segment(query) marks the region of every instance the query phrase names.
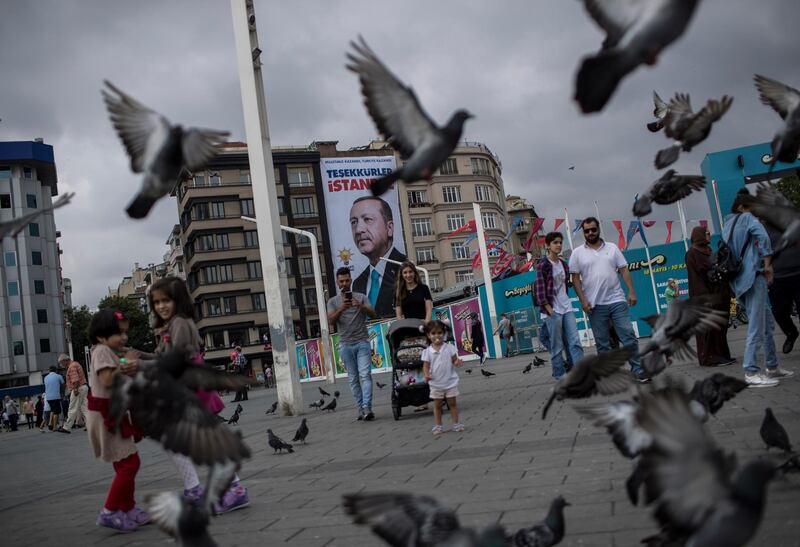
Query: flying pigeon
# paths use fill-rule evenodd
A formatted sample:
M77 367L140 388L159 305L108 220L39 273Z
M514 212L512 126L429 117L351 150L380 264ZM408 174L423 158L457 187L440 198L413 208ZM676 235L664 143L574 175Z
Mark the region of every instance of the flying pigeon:
M523 368L522 373L525 374L529 373L532 369L533 365L533 362L532 362L528 364Z
M376 381L376 384L379 389L384 389L382 388L386 387L386 384L384 384L378 381Z
M268 441L268 445L274 449L274 453L282 452L283 450L287 450L287 452L292 453L294 452L292 445L285 442L274 434L271 429L267 429Z
M193 502L177 492L163 492L147 497L146 502L148 510L153 522L163 531L174 537L179 547L214 547L218 545L208 532L208 524L215 504L220 502L229 485L234 478L237 466L230 462L224 465L215 464L210 467L208 477L203 496L199 503Z
M55 202L48 206L43 207L35 211L0 223L0 241L7 236L15 237L29 225L33 221L39 216L45 213L61 207L69 203L75 194L73 193L66 193L58 198Z
M551 394L542 411L542 419L546 418L547 411L555 399L562 400L566 398L586 398L598 393L604 395L619 393L626 390L632 383L629 374L620 368L630 357L632 352L623 347L596 355L585 356L576 363L570 372L561 377L553 388Z
M487 377L495 376L496 374L491 372L484 369L481 369L480 371L483 376L489 378Z
M570 170L574 171L575 170L575 166L571 166L567 169Z
M701 404L709 414L714 415L719 411L725 402L731 399L737 394L747 388L747 383L743 380L720 373L715 373L703 379L696 381L689 395L691 399Z
M688 152L694 147L706 139L710 133L713 124L721 118L730 107L733 101L732 97L724 96L718 101L711 98L702 109L695 113L692 109L689 95L678 93L670 100L668 112L664 120L664 130L666 137L673 139L675 144L658 152L655 159L655 166L659 169L665 168L675 162L678 158L681 150Z
M227 422L228 425L238 425L238 422L240 415L238 408Z
M662 50L683 34L694 13L699 0L660 0L650 1L636 0L623 2L608 0L583 0L589 14L607 35L600 52L584 59L577 74L575 98L584 114L602 110L621 80L641 64L655 65Z
M734 476L736 470L735 457L726 453L718 447L695 416L685 395L680 389L668 389L654 394L642 393L639 423L653 438L653 445L642 457L647 468L645 483L649 502L654 504L653 515L675 541L674 545L710 546L722 545L736 547L745 545L755 533L762 517L768 483L774 475L775 467L766 461L756 460L749 462Z
M350 42L355 53L347 53L348 69L358 74L365 105L379 132L399 151L404 163L401 167L371 184L372 195L379 196L388 191L396 180L411 182L423 179L430 180L437 169L452 153L461 137L465 121L473 116L465 110L457 110L444 127L438 127L422 108L413 90L395 77L369 47L361 36L358 43Z
M772 447L776 447L786 452L792 452L791 444L786 429L777 421L770 407L765 408L765 415L760 428L760 436L765 443L768 450Z
M326 391L320 387L318 387L318 390L320 394L324 397L326 396L330 396L330 393Z
M241 404L237 404L235 411L236 412L241 414L243 411L244 410Z
M126 210L129 217L138 219L145 218L155 203L172 191L175 185L193 172L202 170L217 153L217 146L225 141L229 132L194 128L185 129L180 125L173 125L164 117L125 93L106 80L107 90L101 90L111 120L130 157L132 172L145 174L142 188Z
M321 410L334 411L334 413L337 406L337 398L334 398L325 406L321 408Z
M660 131L664 126L664 120L669 109L668 104L662 100L656 91L653 91L654 110L653 114L657 121L651 122L646 125L649 131L654 132Z
M293 439L292 438L293 442L303 442L305 445L305 440L308 434L309 430L307 424L307 419L303 418L300 425L297 430Z
M266 414L274 414L277 409L278 405L278 401L275 401L265 413Z
M309 404L309 408L315 408L319 409L320 408L325 404L325 402L324 398L319 399L321 400Z
M647 192L639 196L633 206L633 215L637 217L644 217L652 212L652 202L662 205L674 203L688 196L694 191L701 191L705 186L705 176L693 176L677 175L676 170L670 169L663 174L661 178L654 182Z
M663 371L674 354L678 357L695 354L688 344L689 340L696 335L711 330L719 330L728 323L728 314L714 308L710 297L704 295L686 299L676 300L671 303L664 314L644 318L653 328L651 336L640 352L643 367L646 373L651 377Z
M772 185L767 183L760 183L757 189L755 197L751 200L751 210L754 215L777 230L782 232L781 236L773 249L773 256L777 255L787 248L796 245L800 239L800 210Z
M250 456L250 451L243 441L241 436L223 425L217 417L209 412L194 393L195 389L212 390L227 389L235 391L242 388L247 378L217 371L208 365L193 364L180 352L171 352L160 356L151 364L140 366L134 377L118 374L113 377L108 415L109 422L116 428L128 428L127 412L131 414L134 423L143 430L144 435L162 444L165 449L188 456L198 465L209 465L231 461L238 462Z
M800 149L800 91L777 81L756 74L754 78L762 103L771 106L781 117L785 122L784 126L777 132L772 142L772 155L770 171L777 161L792 163L797 160Z

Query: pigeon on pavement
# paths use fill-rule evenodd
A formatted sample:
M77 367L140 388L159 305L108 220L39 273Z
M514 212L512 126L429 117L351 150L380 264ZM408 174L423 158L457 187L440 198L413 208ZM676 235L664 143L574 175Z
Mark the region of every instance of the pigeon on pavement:
M654 110L652 114L656 117L656 121L648 123L647 126L648 130L652 132L659 132L664 126L664 118L665 118L669 108L667 103L663 101L656 91L653 91Z
M376 381L376 384L379 389L384 389L382 388L386 387L386 384L384 384L378 381Z
M329 397L330 395L331 394L323 389L324 388L318 387L318 390L320 394L324 397L327 396Z
M623 347L596 355L585 356L576 363L570 372L561 377L553 388L551 394L542 411L542 419L546 418L547 411L555 399L562 400L568 398L586 398L598 393L605 395L619 393L626 390L631 384L631 378L626 371L621 370L622 365L630 358L632 352Z
M577 73L575 98L584 114L602 110L621 80L641 64L654 65L663 49L682 35L691 19L700 0L655 0L651 1L637 0L624 1L614 0L583 0L589 14L607 35L600 52L584 59Z
M780 238L773 247L773 258L787 248L796 245L800 240L800 210L773 185L766 183L759 183L755 196L750 203L752 214L782 233Z
M465 371L466 373L471 375L472 371L472 369L470 368L469 368L465 369Z
M337 398L334 398L325 406L321 408L321 410L334 411L334 413L337 406Z
M699 112L693 112L688 94L678 94L669 102L669 109L664 121L664 129L666 137L673 139L675 144L658 152L655 159L655 166L659 169L665 168L675 162L678 158L681 150L688 152L694 147L706 139L710 133L713 124L721 118L730 107L733 101L732 97L724 96L718 101L711 98Z
M265 413L266 414L274 414L277 409L278 405L278 401L275 401Z
M244 410L241 404L237 404L235 411L236 412L241 414L243 411Z
M324 397L319 400L310 404L309 405L310 408L315 408L320 409L325 403Z
M765 415L760 428L760 436L765 443L768 450L772 447L778 448L786 452L792 452L791 444L786 430L776 419L770 407L765 409Z
M695 176L677 175L676 170L670 169L659 179L653 183L647 192L639 196L633 206L633 215L637 217L644 217L652 212L652 202L662 205L672 204L688 196L694 191L701 191L705 186L705 176Z
M412 88L406 86L392 74L365 42L362 36L357 43L351 42L354 53L347 53L348 62L347 68L359 76L364 103L378 130L399 152L405 163L399 168L371 184L372 195L379 196L388 191L396 180L411 182L423 179L430 180L437 169L452 153L460 139L465 121L473 116L465 110L457 110L444 127L437 127L433 121L423 110Z
M171 125L166 118L142 104L113 85L108 81L104 81L109 90L102 90L103 95L110 118L130 157L132 172L145 174L142 188L126 210L131 218L141 219L147 216L150 210L157 201L171 192L177 183L194 172L202 170L217 153L217 146L225 141L229 132L194 128L185 129L180 125Z
M544 365L547 361L537 356L534 356L534 366L539 366Z
M268 445L274 449L274 453L283 452L281 451L286 450L290 453L294 452L292 445L285 442L274 434L271 429L267 429L268 441Z
M496 374L491 372L484 369L481 369L480 371L483 376L489 378L487 377L495 376Z
M228 425L238 425L238 422L240 415L238 408L227 422Z
M234 463L230 462L224 465L216 464L210 467L207 482L203 491L203 496L199 503L195 503L177 492L163 492L147 497L146 502L148 510L153 522L163 531L174 537L179 547L214 547L218 545L208 532L208 524L215 504L220 502L234 477L237 467Z
M528 364L523 368L522 373L525 374L529 373L532 369L533 365L533 362L532 362Z
M39 216L43 214L61 207L69 203L75 194L73 193L66 193L58 198L55 202L48 206L43 207L35 211L0 223L0 241L7 236L15 237Z
M308 434L309 430L307 424L307 419L303 418L300 425L297 430L293 439L292 438L293 442L303 442L305 445L305 440Z
M775 80L770 79L760 75L755 75L754 78L762 103L771 106L781 117L785 122L784 126L778 131L772 142L772 154L770 171L777 161L792 163L796 161L800 150L800 91Z
M572 504L567 503L562 496L558 496L551 501L551 503L548 514L544 520L530 527L520 529L514 534L509 537L509 544L514 546L525 547L547 547L557 545L563 538L565 531L565 523L563 511L565 506L569 506Z

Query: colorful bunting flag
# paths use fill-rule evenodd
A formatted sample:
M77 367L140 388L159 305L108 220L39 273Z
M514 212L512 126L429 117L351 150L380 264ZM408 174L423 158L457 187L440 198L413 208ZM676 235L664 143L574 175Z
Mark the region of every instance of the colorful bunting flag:
M558 228L564 223L565 219L563 218L556 218L555 221L553 231L558 231Z
M445 239L463 232L472 232L476 231L476 225L474 220L467 221L467 223L446 235Z
M665 244L669 244L671 241L672 233L672 226L674 221L670 220L666 220L668 221L665 221L667 229L667 234L665 242Z
M653 220L646 220L642 222L645 228L649 228L655 225L657 221Z
M544 223L545 219L541 217L536 217L538 218L533 219L532 225L530 230L530 234L528 238L522 246L523 249L527 252L529 252L534 239L538 233Z
M573 230L572 231L573 235L578 232L583 222L583 219L582 219L578 218L580 219L575 219L575 226Z
M617 246L621 249L625 249L626 247L625 237L623 233L622 222L621 220L612 220L612 223L616 229L618 233L618 239Z

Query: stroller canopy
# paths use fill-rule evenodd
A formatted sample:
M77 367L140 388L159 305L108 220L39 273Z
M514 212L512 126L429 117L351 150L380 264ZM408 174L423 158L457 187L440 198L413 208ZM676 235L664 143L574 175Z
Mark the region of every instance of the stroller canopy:
M402 340L414 336L421 336L419 328L424 325L424 321L419 319L401 319L392 323L388 330L386 335L393 347L397 347Z

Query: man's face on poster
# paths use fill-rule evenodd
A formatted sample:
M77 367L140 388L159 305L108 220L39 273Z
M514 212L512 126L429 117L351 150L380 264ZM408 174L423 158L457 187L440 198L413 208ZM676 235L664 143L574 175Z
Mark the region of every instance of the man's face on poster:
M378 199L368 199L355 203L352 207L350 213L350 223L354 243L361 253L369 258L373 265L391 248L393 236L393 221L384 219L381 203Z

